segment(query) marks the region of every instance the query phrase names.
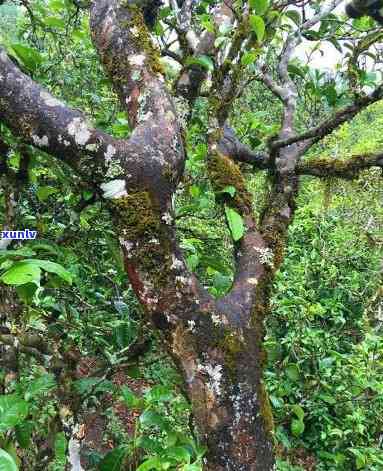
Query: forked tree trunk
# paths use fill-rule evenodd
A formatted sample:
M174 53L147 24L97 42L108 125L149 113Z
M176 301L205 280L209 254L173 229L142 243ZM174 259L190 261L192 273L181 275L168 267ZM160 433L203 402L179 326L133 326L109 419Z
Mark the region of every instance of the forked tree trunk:
M20 71L0 48L0 120L24 141L63 160L101 193L109 205L124 255L126 270L134 290L154 326L161 331L167 348L183 373L185 390L191 402L195 422L201 441L207 445L206 471L271 471L274 466L271 410L262 380L265 357L263 349L264 319L269 310L270 289L275 271L282 261L285 236L293 217L300 174L323 176L354 176L363 168L383 165L382 155L369 155L355 158L345 164L330 160L301 163L300 158L312 145L368 105L382 98L383 86L360 98L318 126L299 136L295 133L297 90L288 72L288 65L305 29L309 30L337 6L338 0L334 1L301 25L299 30L287 35L279 60L276 82L265 70L259 70L259 78L283 103L283 117L279 134L268 142L268 153L255 153L239 142L224 122L238 92L236 87L242 74L242 61L236 59L247 38L254 47L254 35L246 26L249 11L236 29L228 57L222 64L215 62L213 96L209 101L211 118L209 125L207 166L214 191L225 199L226 207L240 215L244 224L244 235L235 245L235 272L233 284L228 294L218 300L209 295L187 268L176 239L172 201L185 166L184 141L175 107L164 82L163 68L142 15L142 5L150 10L150 0L93 0L90 5L92 38L133 130L129 139L117 139L90 126L81 112L69 108ZM206 32L198 42L197 35L187 35L193 16L193 0L186 0L178 17L180 42L187 57L214 54L214 35ZM246 182L234 160L246 162L268 171L269 185L259 223L254 222L252 196L246 189ZM193 103L207 74L195 65L183 67L177 89ZM213 15L217 32L223 24L237 21L230 0L218 3ZM227 186L235 189L233 196L227 195Z

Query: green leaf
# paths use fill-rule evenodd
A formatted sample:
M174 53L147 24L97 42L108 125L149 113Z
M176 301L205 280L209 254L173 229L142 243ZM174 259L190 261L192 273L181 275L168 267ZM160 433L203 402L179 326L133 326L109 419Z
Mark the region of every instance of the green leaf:
M36 379L31 383L29 385L25 393L24 397L27 401L35 397L46 393L55 388L56 384L54 376L51 374L46 374Z
M161 462L159 458L155 457L156 458L151 458L142 463L137 469L136 471L145 471L156 470L160 470L162 469L161 464Z
M30 260L26 260L26 262L28 262L48 272L53 273L57 275L69 284L72 284L72 275L61 265L57 263L46 260L32 259Z
M288 70L289 74L301 77L301 78L305 78L306 74L306 72L300 67L293 63L289 63L288 66Z
M294 364L288 364L286 368L286 373L289 379L295 382L296 382L299 380L300 376L300 374L298 366Z
M167 425L163 418L158 414L157 413L150 410L146 410L140 417L140 422L142 425L151 426L156 426L160 428L161 430L165 430L167 429Z
M265 34L265 25L264 21L260 16L252 15L251 14L249 21L252 28L256 35L259 42L262 42L263 39Z
M43 187L39 187L36 193L37 197L41 203L45 201L53 194L57 193L58 190L52 187L46 186L41 186Z
M15 433L17 441L20 447L24 449L28 449L30 445L31 441L31 438L34 427L34 423L31 421L25 421L15 426Z
M225 206L225 212L226 216L229 226L234 241L238 241L239 240L243 237L245 231L244 227L243 220L240 214L238 213L233 209L228 206Z
M197 57L189 57L186 61L186 65L191 65L195 64L200 66L204 68L209 71L213 71L214 69L214 64L212 60L209 56L203 55L201 55Z
M299 27L302 21L301 16L298 10L289 10L285 12L285 15L290 19Z
M43 61L41 54L36 50L30 47L20 44L11 44L10 49L10 53L20 60L25 67L31 71L34 72L37 68Z
M258 53L254 51L248 51L242 56L241 60L241 64L246 66L251 64L255 62L258 56Z
M19 424L27 417L29 409L28 403L15 394L6 395L0 396L0 433L5 432Z
M225 187L218 193L225 193L229 194L232 197L234 197L236 192L236 188L234 186L230 185Z
M295 404L291 407L292 409L292 410L300 421L303 421L304 415L305 417L305 413L304 411L300 405Z
M179 446L175 446L177 447L173 447L166 449L166 455L167 457L176 459L179 462L185 462L189 464L191 459L192 451L192 450L185 448L187 447Z
M0 449L0 471L18 471L18 468L16 464L11 455L10 455L4 450Z
M44 18L44 22L47 26L55 28L64 29L66 25L64 20L60 18L51 16L49 17Z
M250 0L249 2L251 7L257 15L263 15L268 9L269 5L269 1L267 0Z
M142 404L142 400L138 397L126 386L124 386L121 391L123 398L124 401L129 408L139 408Z
M320 394L318 397L325 402L331 405L332 405L336 403L336 399L332 396L327 394Z
M119 471L126 468L122 468L125 459L128 453L128 448L124 445L113 450L107 454L99 464L99 471Z
M22 247L22 248L15 250L0 250L0 259L19 257L31 257L37 254L32 250L26 247Z
M35 283L27 283L22 285L16 286L16 291L21 300L26 304L29 305L31 304L38 287Z
M66 461L66 457L67 445L68 445L67 440L64 433L60 432L56 434L54 447L55 451L55 459L58 463L63 464L65 465Z
M95 377L91 378L84 378L77 380L73 383L75 388L80 395L87 394L91 392L94 394L101 392L113 392L115 387L112 382L108 380Z
M28 283L33 283L40 284L41 272L40 267L32 263L27 260L14 263L0 278L3 283L16 286L21 285Z
M294 419L293 419L291 423L291 430L292 434L296 437L300 436L304 431L305 427L304 422L300 420Z
M146 401L151 403L154 402L167 402L172 400L173 398L172 390L170 387L162 385L157 385L153 387L145 394L145 397Z

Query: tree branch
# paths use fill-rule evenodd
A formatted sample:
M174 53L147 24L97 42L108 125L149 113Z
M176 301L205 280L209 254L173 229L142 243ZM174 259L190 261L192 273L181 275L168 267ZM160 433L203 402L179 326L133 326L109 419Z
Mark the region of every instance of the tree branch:
M374 167L379 167L383 169L383 153L376 154L365 154L354 156L349 159L343 161L336 159L316 159L305 162L300 162L297 168L297 173L301 175L310 175L322 178L329 177L336 177L350 180L356 178L360 172L366 169Z
M223 154L228 155L232 159L239 162L250 164L259 169L266 169L270 168L270 156L265 152L260 151L256 152L252 150L247 146L240 142L233 129L226 123L223 130L223 135L218 145L219 149Z
M74 168L81 174L89 177L91 166L95 169L102 167L109 146L116 146L116 141L105 133L91 127L82 113L68 107L63 103L55 98L43 88L22 72L18 68L8 57L4 50L0 49L0 121L4 122L16 135L22 138L24 142L51 154L62 160Z
M288 146L294 143L310 140L309 147L320 140L324 137L332 132L342 124L349 121L353 118L364 108L382 99L383 97L383 85L381 85L369 95L361 96L352 104L340 110L317 126L299 135L292 136L285 139L279 139L272 142L272 149L276 149Z

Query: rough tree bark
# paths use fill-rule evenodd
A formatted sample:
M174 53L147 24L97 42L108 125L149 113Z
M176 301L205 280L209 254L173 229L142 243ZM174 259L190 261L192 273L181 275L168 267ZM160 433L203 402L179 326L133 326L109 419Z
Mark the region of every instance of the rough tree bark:
M90 126L81 112L70 109L20 71L4 52L0 51L0 120L24 141L65 161L87 181L98 187L111 211L124 255L125 267L134 290L155 327L161 331L167 347L183 374L185 390L191 402L195 423L201 439L207 445L206 470L265 471L274 469L273 436L273 418L262 378L265 356L262 346L264 331L263 321L269 310L270 292L274 274L281 263L287 230L293 218L300 175L353 177L364 168L383 165L382 155L357 156L349 163L315 161L302 164L299 159L315 142L352 117L350 110L343 110L315 129L298 136L294 129L297 92L287 70L288 63L303 31L312 27L339 3L335 1L287 37L280 59L276 82L264 69L259 77L283 103L284 113L281 131L269 144L269 152L256 153L241 143L225 121L240 88L241 76L241 43L249 36L248 13L245 9L243 23L234 36L226 57L220 57L214 47L214 34L207 33L199 40L191 28L193 1L170 2L177 15L179 43L185 55L216 54L215 88L212 92L208 166L214 190L219 191L229 184L236 188L235 197L226 201L242 215L247 231L236 247L236 268L234 281L230 293L217 300L208 294L187 267L176 239L172 199L183 173L185 158L183 137L173 100L165 85L158 51L153 45L138 0L94 0L90 8L92 39L134 130L129 140L118 140ZM251 195L246 189L245 182L237 162L246 162L269 172L270 191L259 222L254 220ZM185 65L175 88L193 104L207 73L202 68ZM230 2L218 2L215 21L239 25ZM355 100L353 114L382 97L382 90L378 89L366 98ZM254 45L254 37L247 42Z

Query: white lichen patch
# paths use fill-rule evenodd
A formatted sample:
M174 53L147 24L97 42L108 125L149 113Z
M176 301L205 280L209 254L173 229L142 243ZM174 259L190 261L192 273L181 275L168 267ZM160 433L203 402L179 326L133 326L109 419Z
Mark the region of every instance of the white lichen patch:
M178 259L173 255L172 256L172 262L171 269L176 270L181 270L183 267L184 266L182 261Z
M179 124L183 129L187 127L187 119L189 114L190 108L190 107L189 103L187 99L183 97L175 97L174 100L175 105Z
M119 240L121 246L125 248L128 254L133 249L134 245L133 243L129 241L124 239L125 238L120 237ZM129 258L129 255L128 256Z
M267 248L262 248L254 247L255 251L259 253L260 257L260 261L263 265L267 265L271 267L273 267L273 261L274 255L271 249Z
M249 284L254 285L254 286L258 284L258 279L256 278L249 278L248 281Z
M3 62L7 61L8 58L7 55L3 49L0 49L0 60L5 61Z
M138 28L135 26L133 26L130 30L132 35L135 36L139 36L140 32Z
M117 179L101 184L100 186L104 193L103 192L103 197L107 199L111 199L120 198L127 195L126 187L126 183L125 180L121 179Z
M209 377L209 381L208 385L210 389L214 392L217 397L221 394L221 380L223 375L222 372L222 366L218 364L214 366L208 364L204 365L198 365L198 370L208 375Z
M72 120L69 124L67 129L69 134L74 137L75 141L78 145L85 145L89 140L91 136L91 133L85 121L78 117Z
M187 330L191 331L189 332L194 332L195 330L195 321L193 320L189 320L188 323L188 328Z
M36 135L32 135L32 140L35 145L41 147L47 147L49 143L49 141L48 136L45 135L40 138L40 137Z
M171 213L167 213L163 214L161 218L165 223L165 224L170 225L171 225L171 224L173 220L171 215L169 214Z
M213 324L217 325L221 324L221 320L220 316L216 315L217 314L212 314L211 318L213 322Z
M99 146L98 145L97 143L94 143L86 145L86 149L92 152L96 152L97 151Z
M130 65L135 66L141 67L144 65L146 57L145 56L141 54L142 55L135 55L131 56L128 60Z
M176 283L180 283L182 285L187 286L189 283L189 279L187 277L181 276L176 276L175 279Z
M116 151L115 147L109 144L107 147L107 149L104 155L105 155L105 159L107 164L108 165L113 157L116 153Z
M54 97L47 92L45 91L41 91L40 93L40 97L48 107L54 107L63 106L63 103L59 100Z

